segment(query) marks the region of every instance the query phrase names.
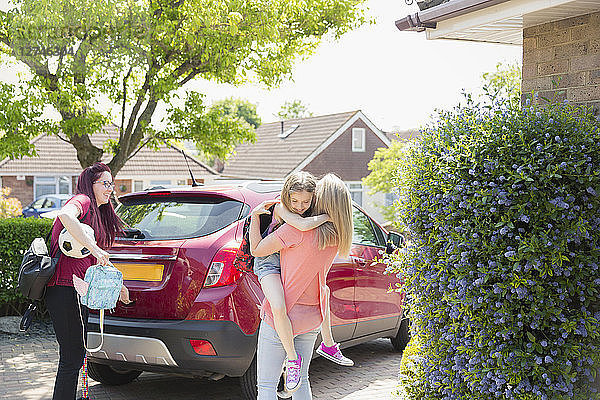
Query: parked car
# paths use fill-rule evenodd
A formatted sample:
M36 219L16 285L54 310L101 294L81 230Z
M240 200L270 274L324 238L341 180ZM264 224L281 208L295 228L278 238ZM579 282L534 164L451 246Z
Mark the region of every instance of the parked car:
M34 217L39 218L43 213L55 211L59 210L72 196L71 194L53 194L49 195L44 195L39 197L34 201L22 210L22 217Z
M120 304L104 321L104 341L101 351L89 355L88 369L90 377L104 384L115 385L128 383L145 371L162 372L217 379L227 376L239 377L245 399L256 399L256 361L257 331L260 323L259 306L264 297L255 274L238 272L233 265L236 250L240 243L244 218L261 201L274 198L280 192L281 184L253 182L249 184L177 188L131 193L121 197L117 212L129 226L110 250L111 260L122 272L133 303L129 305ZM402 318L403 293L388 290L400 281L394 276L384 274L385 266L375 261L385 251L392 252L401 242L400 234L388 233L362 210L354 205L354 242L349 259L336 258L327 278L331 293L331 313L334 336L343 348L380 337L390 337L396 350L402 350L408 341L408 321ZM100 342L98 315L92 314L89 321L88 346L96 347Z

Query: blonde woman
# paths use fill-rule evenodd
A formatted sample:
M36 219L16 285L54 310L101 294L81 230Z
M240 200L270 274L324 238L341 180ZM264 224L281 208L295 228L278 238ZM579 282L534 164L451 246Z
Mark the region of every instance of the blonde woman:
M250 247L254 256L266 256L280 251L281 265L281 277L287 310L287 314L291 323L294 345L299 360L288 360L286 367L287 374L297 374L300 383L293 395L294 400L312 400L311 388L308 379L308 370L315 341L321 325L326 325L329 312L329 290L326 284L326 277L336 255L347 257L350 251L353 227L352 220L351 197L346 185L335 175L329 173L317 183L315 194L314 215L328 214L330 220L312 230L303 232L286 223L263 239L260 234L259 215L267 212L265 203L253 210L250 228ZM258 370L258 400L277 400L277 386L286 355L286 351L274 327L273 314L268 303L264 303L258 342L257 362Z

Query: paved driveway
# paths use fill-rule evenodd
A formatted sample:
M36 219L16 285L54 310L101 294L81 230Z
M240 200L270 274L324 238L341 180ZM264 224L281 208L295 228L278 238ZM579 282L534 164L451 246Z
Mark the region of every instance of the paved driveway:
M393 398L392 394L396 385L400 359L400 354L394 353L388 339L378 339L343 351L357 363L354 367L341 367L321 358L312 361L310 371L314 400L333 400L337 399L354 400L385 400ZM58 356L56 343L49 326L39 323L26 334L8 334L0 333L0 399L28 400L47 399L51 397ZM179 400L188 399L237 400L242 399L237 378L227 378L217 381L212 381L157 374L145 373L130 384L116 387L104 386L90 379L90 398L94 400L107 399L115 400L138 399L149 400L160 399Z

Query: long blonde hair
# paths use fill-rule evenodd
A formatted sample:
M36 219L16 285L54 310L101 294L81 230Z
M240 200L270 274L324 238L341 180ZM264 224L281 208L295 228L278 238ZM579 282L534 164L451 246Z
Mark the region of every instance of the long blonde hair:
M281 194L281 200L284 206L289 210L293 210L291 202L291 194L294 192L300 192L305 191L314 194L317 183L316 178L308 172L304 171L298 171L289 175L284 182ZM308 211L310 212L314 203L314 195L311 204L311 206Z
M340 257L348 257L352 242L353 231L352 202L350 192L342 180L334 174L329 173L318 181L315 192L315 202L313 211L313 215L316 215L325 213L329 215L331 222L327 222L317 227L317 239L319 250L329 246L337 246Z

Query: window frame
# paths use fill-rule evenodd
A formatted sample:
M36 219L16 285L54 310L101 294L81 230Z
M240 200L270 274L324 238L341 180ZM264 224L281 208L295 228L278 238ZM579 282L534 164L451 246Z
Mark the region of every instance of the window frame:
M68 195L74 194L72 192L73 188L72 181L72 177L68 175L56 175L52 176L34 176L33 189L33 196L34 200L42 196L42 195L38 194L37 185L54 185L54 193L45 193L44 195L69 194ZM68 193L60 193L60 179L61 177L69 178L65 180L68 184ZM51 178L53 182L49 182Z
M353 233L352 244L357 245L382 248L386 247L379 244L379 238L374 227L374 223L370 217L362 210L358 207L357 206L353 206L353 220L354 218L354 211L358 212L367 219L368 222L374 238L375 240L375 244L368 243L356 242L354 240L355 236L354 235L354 230Z
M132 191L135 192L142 192L144 188L144 182L145 181L137 179L139 180L133 180L133 184ZM136 188L136 187L139 183L139 189Z
M364 190L364 187L361 181L347 181L349 182L345 182L351 195L353 201L357 204L362 207ZM360 193L360 203L354 200L352 196L353 193ZM360 185L360 190L356 188L352 188L351 185Z
M351 143L352 152L365 152L366 144L365 146L366 138L366 129L364 128L352 128L352 145ZM361 146L355 146L356 140L356 135L360 135L360 140Z

